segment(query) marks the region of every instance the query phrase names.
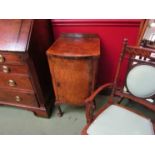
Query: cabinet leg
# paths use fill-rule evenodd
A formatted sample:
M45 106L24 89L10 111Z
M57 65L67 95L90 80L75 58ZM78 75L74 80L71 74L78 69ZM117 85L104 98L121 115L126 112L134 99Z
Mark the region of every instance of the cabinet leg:
M58 104L57 107L58 111L57 115L60 117L64 116L63 115L63 113L60 106Z

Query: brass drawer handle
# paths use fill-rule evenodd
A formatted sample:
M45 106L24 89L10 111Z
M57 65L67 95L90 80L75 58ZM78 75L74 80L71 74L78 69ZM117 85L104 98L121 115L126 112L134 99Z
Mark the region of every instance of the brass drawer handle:
M5 59L0 53L0 63L2 63L6 60Z
M16 102L20 102L22 100L20 96L15 96Z
M8 82L9 86L13 87L16 86L16 82L13 80L9 80Z
M10 68L6 66L2 66L4 74L5 73L9 73L10 72Z

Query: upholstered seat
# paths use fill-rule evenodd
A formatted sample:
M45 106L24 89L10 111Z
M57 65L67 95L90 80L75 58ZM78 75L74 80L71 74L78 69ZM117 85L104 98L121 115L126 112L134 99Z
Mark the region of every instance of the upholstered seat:
M119 106L115 105L111 105L96 118L94 122L92 122L92 123L87 130L87 133L90 135L113 134L125 135L123 134L131 135L150 135L154 134L153 126L150 120L137 114Z

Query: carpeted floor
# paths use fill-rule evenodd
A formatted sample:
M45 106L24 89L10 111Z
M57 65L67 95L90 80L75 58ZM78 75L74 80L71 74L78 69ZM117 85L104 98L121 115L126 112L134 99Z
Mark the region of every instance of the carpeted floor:
M65 105L63 105L61 109L65 112L64 113L63 117L58 117L56 113L56 109L54 110L52 115L50 119L48 119L37 117L31 112L25 110L17 109L12 107L0 106L0 133L1 135L5 134L12 135L59 135L77 135L79 134L86 123L85 114L85 108L83 107L73 107ZM127 104L129 103L124 102L124 104L133 108L140 109L147 115L152 116L150 117L155 117L154 114L149 111L145 110L145 108L139 106L133 103ZM98 102L97 109L105 103L107 98L102 96L98 96L96 100L97 104Z

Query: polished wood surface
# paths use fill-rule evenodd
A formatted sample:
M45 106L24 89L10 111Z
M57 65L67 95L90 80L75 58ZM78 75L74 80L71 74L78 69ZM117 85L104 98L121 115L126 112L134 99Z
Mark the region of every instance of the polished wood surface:
M51 114L52 109L54 100L54 96L52 90L52 85L49 80L50 78L50 72L48 66L47 58L45 53L49 46L52 42L50 31L50 22L47 20L43 20L0 20L0 105L8 105L26 109L32 111L36 116L49 117Z
M131 66L132 64L132 68L135 64L132 62L137 62L141 64L148 64L154 66L155 66L155 64L152 60L151 62L151 56L154 52L155 54L155 50L144 48L137 46L129 46L127 40L125 39L123 43L123 47L119 59L115 76L114 81L113 83L108 83L101 86L92 93L92 95L85 100L86 109L86 113L87 124L84 128L81 133L83 134L87 134L87 130L93 121L107 108L112 104L120 104L120 100L118 103L114 98L115 96L120 97L121 101L126 98L127 99L131 100L137 103L154 112L155 112L155 105L146 100L147 99L137 97L131 94L128 90L126 91L124 91L124 86L127 84L125 83L126 75L125 77L124 75L123 85L120 85L120 79L122 83L121 74L121 69L123 66L124 62L128 61L126 76ZM107 103L105 104L95 113L94 109L93 102L97 94L107 88L112 88L111 94L109 98ZM143 116L143 117L147 117L139 111L138 110L134 110L127 108L124 106L121 107L136 113ZM148 118L152 120L153 126L155 126L155 119L151 118ZM139 56L139 59L135 59L135 56ZM154 101L154 96L152 96L152 97ZM155 133L155 129L154 127L154 131ZM142 58L143 60L140 59Z
M25 93L20 91L16 91L8 89L0 88L0 98L2 102L6 102L7 105L7 102L11 102L13 104L25 105L34 106L38 107L38 103L37 101L34 93Z
M94 87L97 65L98 60L96 59L84 59L76 60L78 59L72 60L73 59L69 60L64 58L53 57L55 58L51 57L49 59L49 63L51 67L51 71L53 76L53 83L56 95L57 96L56 101L60 104L66 103L76 105L83 105L83 102L85 98L89 96L94 89Z
M29 34L31 30L32 22L32 20L11 20L1 19L0 22L0 49L4 51L8 51L17 52L15 51L21 52L25 52L27 47L27 44L29 40Z
M24 60L24 55L20 53L12 53L9 51L10 52L6 51L8 52L4 51L1 52L0 50L0 59L2 59L2 61L0 61L0 64L4 63L2 64L24 64L25 63Z
M96 77L98 63L98 59L100 54L100 43L99 38L97 35L89 34L64 34L60 36L60 37L48 50L47 52L49 64L53 82L55 94L56 94L56 105L67 104L73 105L80 106L84 105L84 100L91 94L94 89L94 88ZM60 114L62 113L60 109L60 107L58 107Z
M0 73L0 88L5 88L20 89L29 90L33 90L32 85L30 79L31 78L27 75L23 75L21 74L19 75L15 74L11 74L7 75L9 74Z
M61 35L61 37L56 40L56 41L51 47L48 51L48 53L54 55L62 57L87 57L91 56L90 57L94 56L98 57L100 54L100 41L97 35L93 34L80 34L76 33L74 34L67 34Z
M27 64L21 65L20 66L18 65L10 64L12 65L8 64L3 64L5 65L0 65L0 73L11 74L11 73L22 74L27 75L29 72Z

